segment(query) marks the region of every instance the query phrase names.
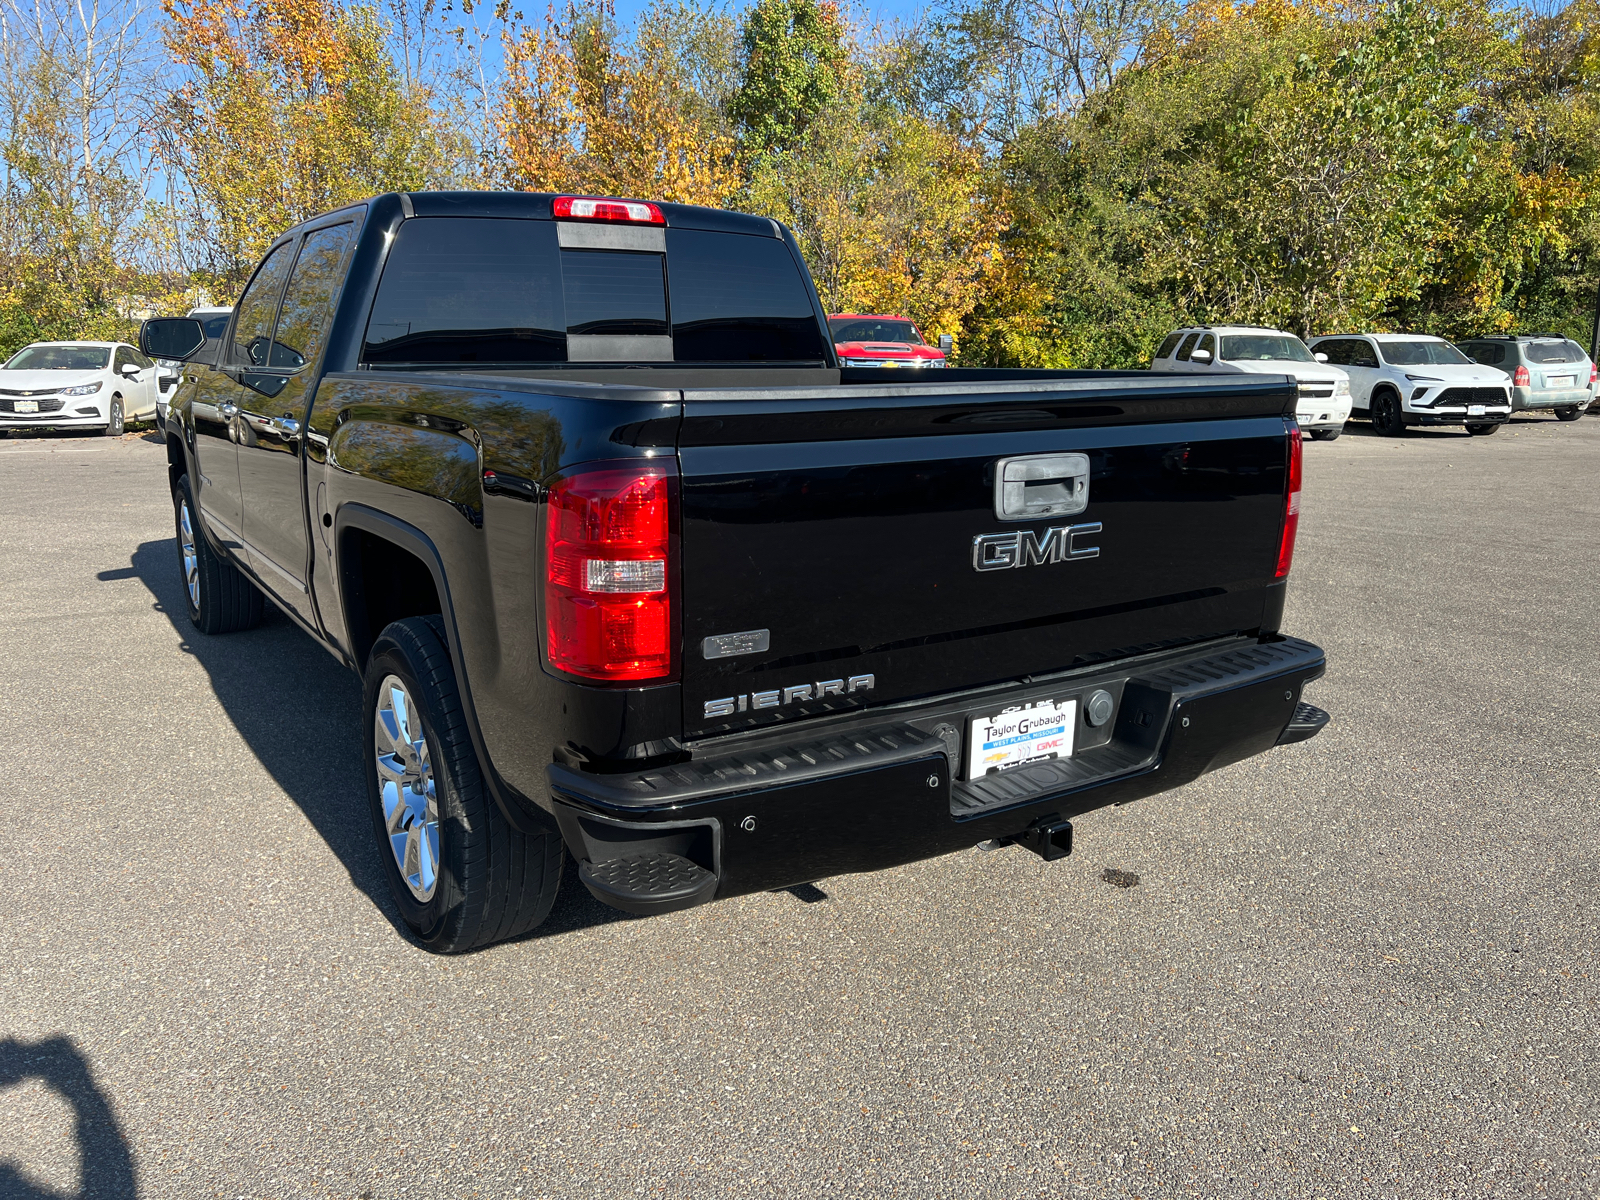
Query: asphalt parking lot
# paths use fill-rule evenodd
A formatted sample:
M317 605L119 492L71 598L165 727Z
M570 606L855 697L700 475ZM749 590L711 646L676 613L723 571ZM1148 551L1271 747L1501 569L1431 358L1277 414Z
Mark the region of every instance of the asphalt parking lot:
M1600 417L1570 425L1530 418L1483 439L1444 429L1387 442L1355 426L1339 442L1307 444L1306 493L1286 630L1324 645L1331 669L1307 695L1335 716L1321 737L1218 772L1178 792L1079 820L1075 856L1049 865L1019 849L946 858L650 919L624 918L569 884L552 920L532 938L463 958L430 957L398 934L363 808L356 680L278 615L252 633L211 640L190 631L179 590L162 447L139 438L0 440L0 615L6 627L4 771L9 909L0 940L0 1197L1058 1197L1576 1197L1600 1194L1600 1052L1595 912L1600 898L1600 613ZM1138 875L1126 889L1101 880L1108 867Z

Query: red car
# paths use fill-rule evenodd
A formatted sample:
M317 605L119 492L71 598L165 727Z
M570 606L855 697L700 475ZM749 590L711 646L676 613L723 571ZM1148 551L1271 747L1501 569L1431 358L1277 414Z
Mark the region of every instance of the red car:
M827 319L842 367L946 367L945 353L951 346L950 335L941 335L938 348L928 345L909 318L888 315L832 314Z

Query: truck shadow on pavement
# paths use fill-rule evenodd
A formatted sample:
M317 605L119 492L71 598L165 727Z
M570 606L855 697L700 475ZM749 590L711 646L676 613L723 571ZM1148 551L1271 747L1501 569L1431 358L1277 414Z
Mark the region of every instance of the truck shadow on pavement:
M362 691L359 679L268 602L262 624L252 631L210 637L195 630L189 620L172 539L142 543L133 553L130 568L100 572L99 580L138 577L155 599L154 607L169 618L184 648L207 671L215 695L232 724L272 779L298 806L358 887L403 937L411 938L389 893L369 818L361 747ZM634 919L595 900L583 887L569 858L551 918L527 937L543 938L615 921Z
M36 1079L63 1098L74 1111L74 1130L79 1152L79 1189L73 1194L40 1185L24 1175L15 1161L0 1159L0 1200L73 1200L74 1196L111 1200L131 1200L138 1195L132 1154L111 1106L95 1082L87 1059L68 1037L58 1036L31 1043L9 1038L0 1041L0 1089L8 1089ZM0 1120L4 1120L4 1107L0 1105Z

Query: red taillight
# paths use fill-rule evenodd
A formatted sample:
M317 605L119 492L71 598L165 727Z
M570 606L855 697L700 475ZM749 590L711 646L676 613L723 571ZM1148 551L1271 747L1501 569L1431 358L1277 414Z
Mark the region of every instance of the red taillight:
M1513 374L1513 385L1516 387L1529 387L1531 384L1531 376L1528 368L1524 365L1519 365Z
M1302 436L1297 424L1291 423L1287 429L1288 443L1288 457L1284 512L1277 567L1275 577L1281 579L1287 577L1291 566L1297 530L1302 478Z
M674 585L670 517L673 468L664 461L637 464L613 464L579 471L553 484L548 494L545 537L547 654L553 668L596 680L659 680L674 674L671 592Z
M1600 381L1600 365L1592 363L1589 383L1594 384Z
M664 225L665 221L661 209L654 203L606 198L559 196L553 201L553 214L555 218L642 223Z

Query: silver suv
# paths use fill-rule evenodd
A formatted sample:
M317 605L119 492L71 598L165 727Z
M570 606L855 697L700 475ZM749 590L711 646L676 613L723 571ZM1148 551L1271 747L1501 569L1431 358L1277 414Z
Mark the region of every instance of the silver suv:
M1513 411L1551 410L1563 421L1576 421L1596 397L1596 368L1580 345L1562 335L1545 333L1513 336L1499 335L1461 341L1460 349L1478 363L1501 370L1510 378Z

